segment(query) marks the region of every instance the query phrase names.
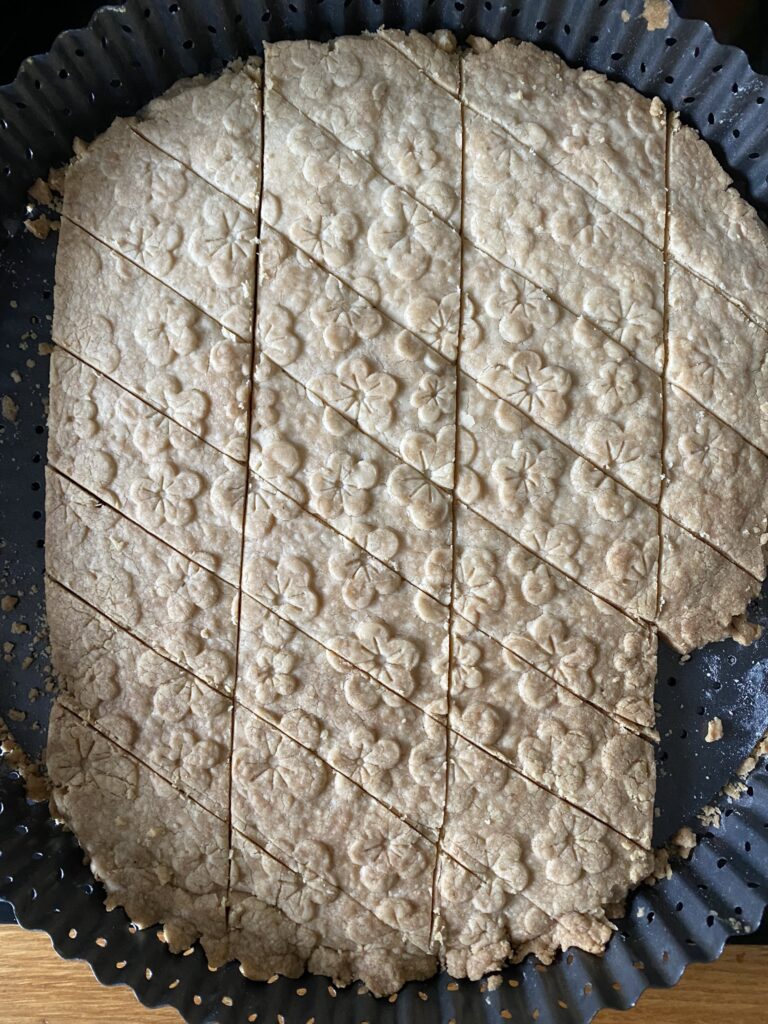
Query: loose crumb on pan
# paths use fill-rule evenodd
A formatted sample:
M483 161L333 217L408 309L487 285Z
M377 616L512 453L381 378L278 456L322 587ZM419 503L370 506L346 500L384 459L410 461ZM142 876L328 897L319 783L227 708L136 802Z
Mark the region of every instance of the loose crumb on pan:
M669 0L645 0L643 11L641 17L647 22L647 30L651 32L661 29L667 29L669 25L670 5Z
M18 406L11 396L7 395L2 395L1 404L2 417L9 422L16 422L18 411Z
M49 795L49 788L47 779L42 775L38 766L32 762L14 739L4 723L0 719L0 754L12 768L19 772L25 784L26 794L29 800L36 802L47 800Z
M723 738L723 725L721 719L715 715L707 724L707 729L705 737L705 742L712 743L719 741Z

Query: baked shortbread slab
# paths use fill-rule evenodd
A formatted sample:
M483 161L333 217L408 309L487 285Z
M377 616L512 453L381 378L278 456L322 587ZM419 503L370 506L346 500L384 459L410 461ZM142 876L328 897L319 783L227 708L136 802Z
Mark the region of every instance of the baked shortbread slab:
M654 101L514 40L459 49L451 36L384 31L362 38L267 45L264 72L256 59L235 63L218 78L185 81L78 152L68 174L57 266L47 500L47 591L53 662L63 689L51 721L48 761L54 812L75 830L108 892L142 926L160 921L174 950L200 938L213 966L235 957L252 978L314 971L385 994L438 968L475 978L531 951L546 959L564 945L600 952L612 933L606 916L652 868L656 653L659 636L683 653L729 635L747 643L756 633L743 615L764 574L766 483L764 384L768 315L758 283L768 252L765 228L735 194L705 144Z

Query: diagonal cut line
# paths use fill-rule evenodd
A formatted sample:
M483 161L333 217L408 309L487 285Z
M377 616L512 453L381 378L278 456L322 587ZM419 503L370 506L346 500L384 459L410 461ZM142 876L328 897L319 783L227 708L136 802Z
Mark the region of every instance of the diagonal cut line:
M519 269L504 262L485 248L475 239L466 238L467 242L480 253L499 266L515 274L530 285L544 293L548 299L572 316L582 319L600 334L620 347L626 354L629 359L641 366L660 380L662 373L644 361L620 340L609 334L592 319L585 314L577 311L552 294L548 289ZM732 424L722 419L708 406L676 380L673 385L688 396L695 404L720 421L741 438L744 443L768 457L768 450L764 450ZM690 272L708 284L707 280ZM689 269L678 264L684 271ZM677 262L671 258L669 262Z
M162 652L157 650L146 641L96 607L53 574L49 572L45 574L57 585L97 615L103 618L116 630L128 636L141 646L166 662L175 669L186 673L213 693L229 702L231 707L240 707L303 748L327 766L330 770L346 779L369 797L422 835L432 845L436 844L429 834L430 826L412 820L409 815L370 791L358 781L330 763L316 750L308 746L297 737L288 732L250 704L231 693L223 692ZM403 697L402 700L424 716L438 722L439 720ZM386 689L386 685L347 661L350 666ZM111 739L112 737L101 729L96 722L88 719L88 723ZM188 792L180 785L168 779L169 783L184 793ZM294 627L311 641L315 640L298 627ZM164 777L163 770L155 767L154 772ZM71 696L65 687L61 692L67 696ZM317 641L313 641L325 650L329 650ZM347 660L338 655L341 661ZM135 753L137 760L142 759Z
M190 793L181 789L161 772L144 761L133 752L127 749L92 723L85 719L73 709L65 704L66 712L81 723L84 727L100 736L122 753L126 757L154 776L161 779L180 797L191 802L206 814L224 825L226 821L206 807ZM303 874L277 856L239 828L233 826L232 831L237 833L248 842L262 851L269 857L301 880L304 885L309 884ZM335 879L326 878L325 881L373 916L377 916L371 909L340 887ZM283 849L269 837L269 842L287 858L293 859L288 852ZM478 875L455 858L452 858L463 867L479 879Z
M245 480L241 526L239 575L236 600L236 619L234 673L232 697L234 703L237 699L237 688L240 665L240 645L243 583L250 475L248 471L252 436L252 422L256 388L254 384L254 373L257 360L256 356L260 265L260 256L257 244L254 262L253 304L251 327L251 345L249 375L248 408L246 423ZM229 866L225 899L225 914L227 933L229 930L230 903L232 880L233 851L232 846L232 811L233 765L235 734L235 707L233 707L231 720L229 754L228 805ZM261 130L260 142L259 167L263 168L266 125L264 115L263 88L259 110ZM262 181L259 193L256 217L257 238L260 237L262 226L261 212L262 208L263 186Z
M229 454L212 442L183 424L166 409L161 408L153 403L146 397L139 394L107 373L95 366L79 353L72 350L67 343L56 341L56 346L100 377L126 393L145 406L177 426L191 436L195 438L218 454L238 465L243 466L245 462Z
M151 532L146 526L131 517L123 510L117 508L106 499L91 490L85 485L50 461L46 467L93 499L99 506L103 506L119 516L127 522L136 527L153 541L173 551L186 560L214 576L233 592L237 592L237 586L195 557L188 554L168 541Z
M387 44L405 60L416 68L438 88L472 112L500 130L518 146L524 145L512 132L508 127L488 114L472 105L464 96L463 77L464 53L459 53L461 86L460 97L456 96L440 82L422 68L405 53L391 43L385 37L381 36ZM599 206L622 223L638 237L642 239L658 251L661 247L623 216L591 193L580 183L543 157L540 152L536 152L535 157L554 174L571 184Z
M294 860L295 867L284 861L261 843L252 838L239 827L235 826L233 830L241 839L281 866L299 881L305 887L311 884L302 872L303 865ZM367 906L338 885L338 881L330 882L324 879L329 886L373 917L377 916ZM402 940L403 935L391 926L381 921L390 932ZM479 881L484 881L475 872L468 868L455 858L451 858L473 874ZM294 920L277 904L270 904L282 912L290 920ZM275 844L275 849L280 851L286 858L294 859L287 853L283 851ZM293 922L302 925L304 921Z
M279 87L274 87L274 92L278 94L285 103L292 108L303 118L333 142L338 147L369 167L375 175L409 198L433 218L441 223L457 237L461 237L461 230L454 227L446 218L435 211L401 184L393 180L369 159L362 154L345 143L330 129L321 124L299 107L290 99L280 92Z
M750 323L764 334L768 334L768 322L761 321L759 317L744 306L741 301L726 293L718 284L701 272L681 262L679 258L670 253L669 258L670 263L674 263L679 269L704 283L732 306Z
M375 38L382 41L396 53L405 61L436 86L457 102L461 102L460 95L452 92L434 76L412 58L407 51L400 49L383 31L376 31ZM458 54L460 82L462 71L462 57Z

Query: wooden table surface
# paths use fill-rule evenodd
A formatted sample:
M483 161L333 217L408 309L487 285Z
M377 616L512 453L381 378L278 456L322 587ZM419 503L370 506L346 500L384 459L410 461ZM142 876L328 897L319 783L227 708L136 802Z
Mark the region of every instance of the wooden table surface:
M179 1024L180 1016L173 1009L145 1010L126 987L108 988L100 986L85 963L61 960L54 952L46 934L26 932L15 926L0 926L0 1024ZM676 989L646 991L636 1008L626 1013L606 1011L597 1017L598 1024L768 1024L768 946L741 946L727 947L724 956L714 964L691 966ZM286 1019L285 1024L302 1024L306 1022ZM261 1024L279 1024L265 1019ZM457 1024L475 1024L458 1020Z

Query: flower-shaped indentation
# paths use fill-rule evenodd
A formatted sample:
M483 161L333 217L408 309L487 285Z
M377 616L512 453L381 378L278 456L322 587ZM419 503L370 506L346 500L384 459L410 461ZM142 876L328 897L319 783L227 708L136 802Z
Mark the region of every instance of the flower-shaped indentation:
M291 130L288 136L288 146L302 160L302 175L307 183L317 189L323 189L340 182L348 186L360 187L370 180L373 172L371 166L347 148L341 146L328 135L313 126L302 125Z
M258 563L250 567L249 582L255 596L269 608L280 610L290 620L296 619L303 620L311 619L317 612L319 605L319 599L312 586L312 575L310 567L304 560L294 556L285 555L277 562L270 559L260 558Z
M196 517L195 499L201 494L203 487L201 478L195 472L177 468L170 459L149 463L146 474L132 481L129 491L131 500L138 506L145 522L150 526L159 527L166 524L179 527L189 525Z
M584 698L590 697L594 689L594 682L591 671L597 660L597 650L593 642L582 635L570 634L564 621L544 612L527 625L527 633L511 634L504 641L506 646L519 653L522 658L564 684Z
M341 362L334 373L321 375L310 382L311 389L327 402L357 422L364 431L374 434L389 427L394 419L392 400L397 390L397 383L394 377L386 373L376 370L368 357L353 356Z
M95 711L103 703L111 701L119 695L120 691L118 668L116 661L102 650L97 648L92 656L86 659L81 665L78 673L75 688L70 683L69 687L76 696L79 703L88 711Z
M242 794L248 800L272 807L278 806L288 809L296 801L302 802L316 798L326 788L329 778L328 770L322 761L314 757L297 744L271 729L261 728L258 732L258 741L238 750L233 760L233 777Z
M496 288L487 300L485 306L487 313L498 325L498 331L503 341L516 346L530 338L539 327L549 328L558 322L561 314L560 307L543 291L530 285L509 271L503 271L499 276Z
M375 827L360 836L352 839L347 851L352 862L360 866L361 881L370 892L383 893L393 890L404 880L415 879L424 868L426 859L417 834L398 825Z
M405 317L407 326L433 348L450 360L455 359L457 354L460 304L458 295L448 294L439 301L423 295L413 299L406 308Z
M438 373L430 371L422 375L415 390L410 397L410 403L417 411L419 421L426 425L433 424L445 415L452 414L454 408L455 394L455 376L442 373Z
M79 442L92 439L99 431L98 406L91 398L83 397L64 404L61 411L60 428L64 436L71 439L66 444L67 448L77 449Z
M504 590L496 573L496 560L493 552L486 548L470 547L461 554L456 568L455 589L455 606L459 613L475 624L480 623L486 614L500 609L504 600Z
M301 341L296 334L293 316L289 311L279 304L272 304L268 309L264 317L259 319L259 339L262 350L280 366L287 366L295 360L301 351Z
M364 620L355 626L354 636L337 636L333 642L333 647L344 659L385 684L403 696L409 697L415 685L414 671L419 662L419 651L411 641L398 636L392 636L388 626L376 620ZM334 667L340 662L329 652L329 659ZM339 671L346 671L348 666L343 666Z
M449 503L441 488L449 488L453 482L454 431L452 426L444 426L435 436L425 431L409 431L401 443L401 453L405 462L391 471L387 483L388 489L397 502L405 506L412 521L421 529L434 529L444 521L448 513Z
M571 375L561 367L544 363L541 356L535 351L529 350L515 353L510 357L506 366L498 365L485 370L479 379L496 393L522 410L534 420L559 426L568 414L566 398L571 386Z
M214 283L223 288L236 288L247 276L247 260L256 236L256 227L251 217L233 204L227 204L217 196L206 199L202 211L202 224L194 230L190 239L190 254L196 265L207 269Z
M493 873L504 882L506 891L513 894L523 892L530 879L530 872L525 862L523 849L518 839L510 834L494 833L486 839L486 847L488 863Z
M441 150L440 141L435 133L421 126L415 132L412 125L407 125L408 130L402 133L397 142L394 154L394 160L399 170L406 180L416 180L423 172L432 170L439 164L441 157Z
M216 576L178 553L172 552L167 560L165 569L156 577L156 588L158 595L166 601L166 614L172 622L179 623L189 622L198 612L214 608L221 596L221 588Z
M651 288L637 281L632 289L627 288L620 292L609 287L597 286L586 293L584 300L584 313L598 323L613 337L620 342L631 352L636 351L649 339L654 339L659 336L662 326L662 315L655 307L655 297Z
M521 594L526 602L537 607L544 608L556 594L556 586L552 571L545 563L539 562L524 573L521 582Z
M309 478L309 486L318 510L325 518L334 519L344 515L355 518L362 515L369 509L371 502L371 492L377 481L377 469L374 464L363 460L358 460L349 452L337 450L331 453L325 466L314 471Z
M337 279L329 276L326 280L324 291L312 304L309 311L312 322L323 331L323 340L329 350L334 353L346 352L356 346L360 340L370 340L379 334L383 322L380 314L363 299L354 295Z
M368 231L368 245L375 256L386 260L389 271L402 281L412 282L417 281L425 274L431 265L433 254L441 251L444 245L441 228L442 224L425 208L392 185L384 193L380 201L381 213L373 221Z
M352 243L358 234L359 228L357 220L353 214L344 212L332 216L310 207L304 214L296 219L289 227L289 235L292 241L317 261L333 270L338 270L350 261L352 253Z
M560 473L560 462L557 454L549 450L542 451L533 441L517 440L512 445L510 456L496 459L491 468L491 477L497 485L499 498L503 506L513 512L521 513L534 504L549 501L554 498Z
M601 764L608 777L619 783L627 797L634 803L652 801L654 796L654 776L652 755L647 743L639 737L629 732L624 732L615 735L606 742L601 753Z
M345 544L342 548L332 553L328 562L329 571L332 577L342 583L342 597L346 605L350 608L359 610L367 608L376 601L378 597L393 593L400 587L401 578L386 566L371 557L364 551L351 544Z
M611 415L632 405L640 397L640 389L638 383L639 374L637 366L629 359L612 359L598 366L597 375L590 380L589 389L596 396L597 406L600 412Z
M535 731L521 740L518 746L518 752L523 770L532 778L550 787L567 798L573 798L581 791L585 783L590 760L594 753L592 740L588 734L576 728L569 729L559 720L548 716L541 719Z
M278 651L263 645L256 652L245 672L249 695L259 704L270 705L276 704L284 697L291 695L298 689L299 683L297 676L293 672L296 659L290 651Z
M678 441L678 449L682 457L683 469L688 476L698 480L708 480L720 478L731 478L737 466L739 446L736 436L727 431L714 417L701 416L696 419L694 429L681 435Z
M327 102L336 89L347 89L358 81L362 68L359 60L350 50L331 47L319 60L314 59L304 69L299 80L299 86L302 92L311 99Z
M551 808L548 824L534 835L532 843L533 851L545 864L546 877L555 884L572 885L585 875L595 875L607 870L613 862L613 850L606 840L605 827L588 816L563 805Z
M329 753L329 762L337 769L363 786L376 795L388 793L392 786L392 770L400 761L401 753L398 743L392 739L378 739L373 731L362 726L357 726L344 735L342 742L336 744Z
M278 437L261 444L257 438L252 439L250 455L250 467L263 480L271 484L282 493L301 504L305 499L305 489L302 483L295 478L302 466L302 456L297 447L290 442Z
M174 223L163 223L153 214L140 213L115 240L120 251L136 262L147 267L155 275L163 277L170 273L175 265L184 235L181 227Z

